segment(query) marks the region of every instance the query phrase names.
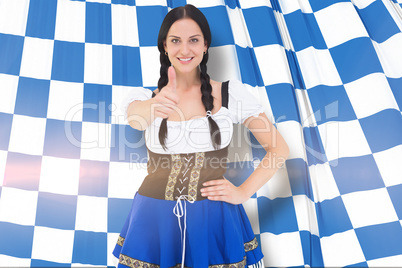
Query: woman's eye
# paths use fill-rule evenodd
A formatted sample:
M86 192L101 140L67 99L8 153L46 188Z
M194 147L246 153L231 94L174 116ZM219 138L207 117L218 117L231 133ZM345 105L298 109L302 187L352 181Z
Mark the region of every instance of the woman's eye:
M191 42L196 43L194 42L198 42L198 39L191 39Z
M172 41L171 39L172 43L178 43L180 41L177 39L172 39Z

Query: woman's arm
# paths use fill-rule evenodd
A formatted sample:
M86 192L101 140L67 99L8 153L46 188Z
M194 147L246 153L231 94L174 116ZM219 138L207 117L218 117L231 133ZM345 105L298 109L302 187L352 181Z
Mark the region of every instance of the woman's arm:
M177 109L177 105L179 101L179 98L176 92L176 75L175 71L173 67L169 67L168 72L168 82L166 86L158 94L159 88L154 91L157 95L153 98L143 101L135 101L130 104L127 109L127 119L130 126L136 129L140 130L144 130L154 121L156 117L167 118L172 111Z
M268 181L285 162L289 154L289 149L287 144L279 132L273 125L264 113L261 113L257 118L253 117L249 117L243 124L250 129L254 136L267 152L256 169L254 171L244 183L240 186L245 192L248 198L252 196L256 192Z
M252 116L246 119L243 124L251 131L261 145L267 152L254 172L239 187L234 186L232 183L225 179L219 180L212 180L203 184L204 188L201 191L203 196L207 196L209 200L225 201L234 204L240 204L246 201L266 183L271 179L276 172L285 162L289 154L289 149L287 144L283 138L264 113L262 113L257 117Z
M142 101L138 100L134 101L130 103L127 109L127 120L130 126L135 129L143 131L144 130L155 120L155 117L151 118L152 115L151 110L152 105L155 103L155 98L150 98L152 99Z

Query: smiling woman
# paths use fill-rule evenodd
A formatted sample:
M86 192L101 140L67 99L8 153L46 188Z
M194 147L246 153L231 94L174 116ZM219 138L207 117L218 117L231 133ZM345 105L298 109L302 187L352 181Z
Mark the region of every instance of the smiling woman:
M158 37L158 46L161 64L158 88L155 92L148 90L135 91L124 102L122 106L127 114L129 124L134 128L144 131L149 158L148 163L148 173L134 198L131 210L122 230L113 254L119 261L118 267L190 267L194 268L217 267L241 268L246 267L264 267L263 255L242 204L246 201L271 178L287 157L288 147L282 137L264 114L264 109L252 93L249 87L236 80L221 82L211 80L207 72L208 50L211 43L211 35L208 23L201 11L191 5L185 5L171 10L164 19ZM251 130L256 138L267 151L260 164L244 183L237 187L225 178L229 145L233 135L233 124L242 123Z

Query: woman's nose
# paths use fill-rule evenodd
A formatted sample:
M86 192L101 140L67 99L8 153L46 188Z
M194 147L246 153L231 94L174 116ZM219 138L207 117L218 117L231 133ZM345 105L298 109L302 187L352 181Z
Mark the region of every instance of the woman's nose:
M189 52L189 45L185 42L183 42L181 46L181 52L184 56L185 55Z

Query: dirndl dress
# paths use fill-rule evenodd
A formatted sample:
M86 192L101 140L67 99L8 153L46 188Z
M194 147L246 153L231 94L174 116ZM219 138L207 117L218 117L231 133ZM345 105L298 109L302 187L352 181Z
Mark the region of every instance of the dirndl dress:
M157 151L155 145L150 149L151 140L158 135L161 118L152 123L150 128L145 131L146 137L146 144L148 155L147 169L148 173L134 197L131 209L120 234L112 255L118 258L118 268L134 267L161 268L179 267L204 268L208 267L223 268L263 267L263 255L243 206L220 201L213 201L201 196L200 190L203 183L210 180L223 179L227 168L228 158L228 150L233 127L226 137L222 131L222 137L228 140L222 143L224 146L217 150L199 150L176 152ZM222 107L220 111L229 111L228 102L232 101L227 81L222 86ZM225 128L224 120L219 120L215 113L216 121L220 127ZM168 128L168 135L175 136L175 127ZM260 107L253 112L254 115L261 112L262 108ZM196 122L206 124L207 120ZM187 146L179 142L177 146Z

